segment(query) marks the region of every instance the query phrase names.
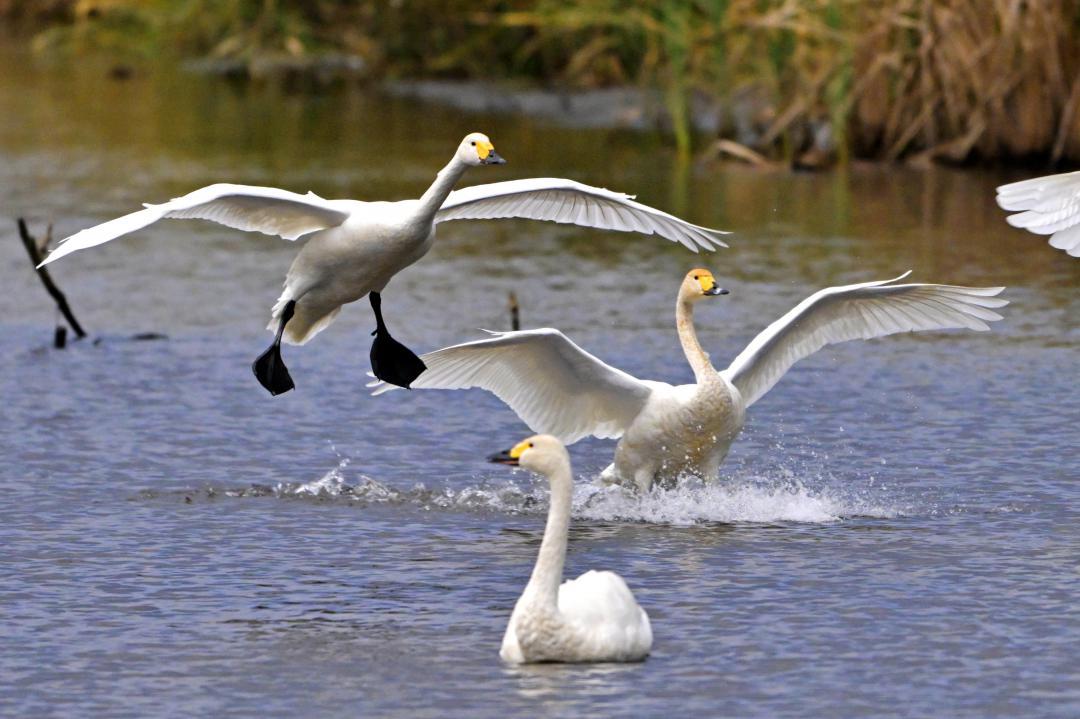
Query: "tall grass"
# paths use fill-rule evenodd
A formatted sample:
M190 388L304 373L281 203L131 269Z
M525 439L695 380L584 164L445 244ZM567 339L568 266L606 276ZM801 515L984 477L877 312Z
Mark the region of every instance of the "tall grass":
M526 79L576 88L630 83L662 91L676 144L685 151L692 147L690 100L699 93L726 101L730 122L754 123L751 145L775 156L793 156L814 132L827 131L841 154L888 159L965 161L1006 157L1080 162L1080 0L478 0L67 0L69 24L42 35L41 47L148 55L175 54L248 59L272 53L308 58L329 51L361 55L377 75ZM54 8L66 0L0 0L0 10L46 4ZM733 117L752 98L752 117Z
M532 13L505 14L503 23L531 26L538 38L534 46L554 45L566 56L562 71L569 82L585 81L578 68L597 66L611 68L607 74L665 87L678 138L687 136L686 97L697 90L729 99L748 89L765 94L771 106L757 148L791 154L809 127L827 126L841 151L892 160L902 157L956 161L1010 157L1080 160L1080 0L700 0L624 2L617 0L542 1Z

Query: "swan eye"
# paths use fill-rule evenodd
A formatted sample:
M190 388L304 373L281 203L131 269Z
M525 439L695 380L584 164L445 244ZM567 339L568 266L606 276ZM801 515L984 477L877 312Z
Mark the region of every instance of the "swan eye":
M529 448L533 448L534 446L535 445L531 442L527 444Z

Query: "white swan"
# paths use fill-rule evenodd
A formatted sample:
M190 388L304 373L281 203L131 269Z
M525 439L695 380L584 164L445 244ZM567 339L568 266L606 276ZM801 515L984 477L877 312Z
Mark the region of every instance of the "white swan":
M569 444L587 435L618 439L614 461L602 474L603 480L649 489L654 481L674 482L680 475L691 474L714 480L731 444L743 426L745 410L766 393L794 363L829 344L902 332L950 328L989 329L986 323L1002 317L989 309L1004 306L1008 301L995 298L1004 288L974 288L928 284L890 284L910 274L891 280L828 288L814 293L758 335L723 372L716 371L700 345L692 321L693 305L702 298L727 293L717 287L711 272L699 268L688 273L680 286L676 308L676 322L681 345L697 381L676 387L662 382L640 380L601 361L552 328L492 334L489 338L441 349L422 356L428 368L414 383L414 388L457 389L479 387L495 393L534 431L549 433ZM369 384L377 395L393 388L376 382Z
M540 549L530 580L514 608L501 646L500 657L510 663L555 662L619 662L640 661L648 656L652 643L652 632L648 615L638 604L623 579L613 572L591 570L573 580L562 582L567 546L573 482L569 458L565 448L559 440L549 435L537 435L521 442L511 449L489 458L495 462L519 466L547 477L550 483L551 496L547 521Z
M997 202L1003 210L1019 213L1005 218L1010 225L1041 235L1052 235L1049 242L1052 247L1066 251L1071 256L1080 258L1080 171L1025 180L997 187Z
M211 220L230 227L276 235L289 240L312 234L289 268L282 294L274 306L268 330L277 331L273 344L253 363L253 371L265 388L276 395L295 387L280 354L280 341L302 345L332 322L343 305L368 295L376 318L376 338L371 349L371 364L376 377L406 388L425 366L412 352L391 337L382 318L380 293L395 274L423 257L432 246L437 223L460 219L520 217L613 230L657 234L695 251L723 246L721 231L700 227L632 200L630 196L558 178L538 178L509 181L451 190L469 167L504 163L485 134L473 133L465 137L450 160L420 199L391 202L366 202L351 200L326 200L311 193L302 195L274 188L215 183L160 205L153 205L69 236L42 264L50 263L76 251L99 245L165 218L195 218Z

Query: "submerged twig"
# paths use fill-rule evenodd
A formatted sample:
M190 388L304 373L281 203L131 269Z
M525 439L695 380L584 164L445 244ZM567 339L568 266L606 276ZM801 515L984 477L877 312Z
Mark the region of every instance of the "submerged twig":
M511 328L514 332L520 330L520 321L518 300L514 292L510 291L508 296L511 321Z
M44 259L42 252L44 245L40 246L34 237L30 234L23 218L17 219L20 236L39 277L50 295L56 303L60 312L76 334L78 338L85 338L87 334L78 322L69 306L65 296L54 283L47 269L39 266ZM65 345L66 334L58 331L55 336L54 343L56 347L61 348ZM48 236L44 244L47 245L49 238ZM51 237L51 226L49 233Z

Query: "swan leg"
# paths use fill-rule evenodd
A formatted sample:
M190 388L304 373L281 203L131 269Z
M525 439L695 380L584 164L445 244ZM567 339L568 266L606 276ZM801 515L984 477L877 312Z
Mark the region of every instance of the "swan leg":
M388 331L381 312L381 293L371 291L368 296L376 319L377 327L373 334L375 338L370 350L370 360L373 373L379 380L404 388L409 388L411 384L427 367L417 355L393 338Z
M280 343L286 325L293 316L296 302L291 299L283 309L279 325L273 342L269 348L256 359L252 365L252 369L256 377L262 386L275 396L294 389L294 384L280 353Z
M648 493L651 489L655 478L656 468L649 466L637 468L634 473L634 486L640 494Z
M617 484L621 484L622 480L615 467L615 463L613 462L606 467L600 474L597 480L597 483L603 486Z

